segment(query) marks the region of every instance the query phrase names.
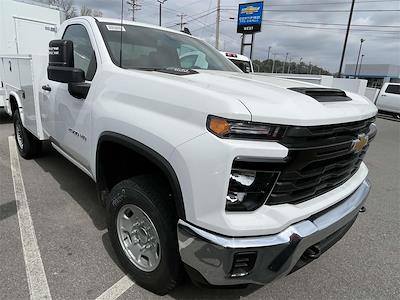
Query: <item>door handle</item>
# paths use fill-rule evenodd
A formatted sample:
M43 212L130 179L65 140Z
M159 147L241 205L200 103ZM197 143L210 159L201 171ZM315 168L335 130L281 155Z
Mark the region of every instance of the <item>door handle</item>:
M49 91L51 91L51 87L48 85L43 85L42 88L43 90L51 92Z

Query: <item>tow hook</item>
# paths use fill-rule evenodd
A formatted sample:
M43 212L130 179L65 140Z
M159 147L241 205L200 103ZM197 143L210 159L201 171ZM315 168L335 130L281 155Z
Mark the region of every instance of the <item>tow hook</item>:
M303 255L305 258L312 259L316 259L320 257L321 253L321 249L317 245L313 245L306 250Z
M367 212L366 211L366 207L364 206L362 206L359 211L361 213Z

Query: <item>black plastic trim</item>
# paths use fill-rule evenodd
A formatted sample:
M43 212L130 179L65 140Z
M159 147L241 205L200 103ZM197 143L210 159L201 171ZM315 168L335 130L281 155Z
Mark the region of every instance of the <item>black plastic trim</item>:
M105 192L107 192L106 184L102 175L104 171L102 167L102 163L100 161L99 150L102 143L107 142L111 142L119 144L139 153L148 159L161 169L164 174L168 179L171 188L177 211L177 214L180 219L186 220L183 198L178 178L173 168L167 160L161 155L152 149L137 141L126 136L113 132L107 132L102 133L98 141L96 156L96 169L97 187L99 195L101 195Z
M301 93L313 98L319 102L338 102L349 101L353 100L351 98L347 96L345 92L339 89L325 88L315 88L299 87L295 87L293 88L288 88L291 90L296 92Z

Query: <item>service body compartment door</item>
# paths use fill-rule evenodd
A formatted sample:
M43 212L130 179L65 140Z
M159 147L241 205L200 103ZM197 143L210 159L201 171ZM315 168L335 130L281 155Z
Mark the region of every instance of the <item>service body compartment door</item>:
M19 59L18 63L20 82L20 88L22 93L20 96L22 101L23 113L23 121L24 127L36 136L37 134L37 125L35 113L34 93L32 73L32 68L31 59Z
M15 23L18 54L43 55L48 55L48 46L50 41L56 38L57 32L57 28L55 24L33 20L28 19L24 19L15 17L14 19Z

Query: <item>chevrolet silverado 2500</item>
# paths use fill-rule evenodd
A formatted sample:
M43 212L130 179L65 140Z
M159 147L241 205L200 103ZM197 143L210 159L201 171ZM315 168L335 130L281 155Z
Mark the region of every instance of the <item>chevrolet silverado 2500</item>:
M360 95L301 82L243 73L223 55L206 43L189 35L155 26L102 18L78 17L66 21L61 26L58 39L49 43L49 57L31 56L4 58L5 80L16 81L6 85L6 108L14 118L16 143L22 158L33 158L39 155L42 141L49 140L53 147L96 182L99 199L109 212L109 233L114 249L122 264L137 283L158 294L165 294L176 286L184 270L197 282L219 286L267 283L291 273L319 256L341 238L352 225L367 197L370 187L363 158L377 131L373 121L377 111L374 105ZM195 59L191 65L187 59L189 52L201 53L201 64ZM20 72L20 76L11 76L13 72Z

